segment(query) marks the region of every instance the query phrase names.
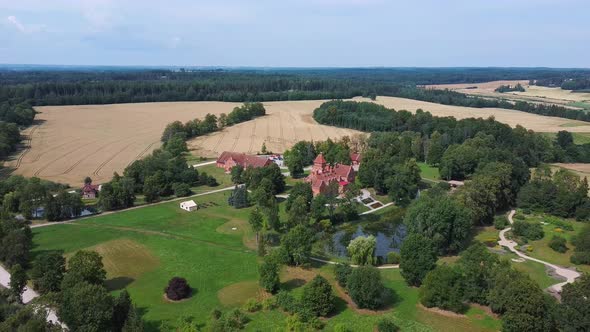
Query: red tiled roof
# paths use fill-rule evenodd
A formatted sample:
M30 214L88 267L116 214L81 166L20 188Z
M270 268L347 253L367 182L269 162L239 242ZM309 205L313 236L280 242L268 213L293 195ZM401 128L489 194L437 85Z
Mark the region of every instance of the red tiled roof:
M359 162L361 158L361 155L358 153L351 153L350 155L351 161L354 161Z
M263 167L268 165L272 162L268 158L251 155L247 155L243 153L224 151L217 160L217 163L225 164L230 158L234 160L237 164L239 164L246 168L249 166L255 167L255 168L259 167Z
M89 184L85 184L82 189L83 194L84 193L88 193L92 192L96 193L98 190L98 185Z
M326 162L326 160L324 158L322 153L321 153L315 158L314 163L317 164L325 164Z

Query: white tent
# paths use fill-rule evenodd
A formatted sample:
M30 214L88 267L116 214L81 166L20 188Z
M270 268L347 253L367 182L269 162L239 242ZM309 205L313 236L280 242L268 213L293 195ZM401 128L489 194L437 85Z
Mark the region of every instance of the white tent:
M180 203L180 208L189 212L194 211L198 209L198 205L192 200L188 201L185 201Z

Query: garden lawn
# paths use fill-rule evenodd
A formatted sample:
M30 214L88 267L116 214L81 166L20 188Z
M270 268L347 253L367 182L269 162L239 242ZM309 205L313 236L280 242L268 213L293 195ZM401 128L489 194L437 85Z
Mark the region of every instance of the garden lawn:
M435 167L431 166L426 163L422 162L418 163L418 165L420 168L421 172L421 176L423 179L432 181L437 182L441 181L439 171L439 169Z
M177 201L104 216L99 216L74 223L34 229L34 254L50 250L61 250L68 256L78 250L103 248L100 252L104 255L109 279L107 284L113 292L126 286L133 300L144 314L149 331L157 330L163 320L174 324L180 316L193 316L200 323L206 322L212 309L223 306L218 299L218 292L226 287L239 282L257 282L257 256L243 245L245 234L253 235L244 229L248 222L236 223L236 218L244 218L248 211L229 208L225 202L229 193L221 193L194 199L199 203L218 201L219 206L213 206L189 213L180 209ZM163 289L172 276L183 276L194 289L194 295L188 300L178 303L168 303L163 298ZM108 249L113 246L130 248L127 256L119 250ZM236 231L227 230L226 224L235 225ZM142 253L137 254L138 247Z
M583 228L584 223L569 219L565 219L549 216L549 217L542 215L531 215L526 217L526 220L532 222L539 222L554 219L570 224L574 230L572 231L563 230L557 226L550 223L543 225L544 236L541 240L531 241L528 244L532 246L533 250L531 252L527 252L527 255L555 264L565 267L574 267L580 271L590 273L590 265L576 265L570 262L570 258L574 251L574 247L571 243L571 239ZM549 247L549 241L556 235L566 238L568 250L564 253L560 253L555 251Z
M216 187L211 187L204 185L196 187L190 189L195 193L200 193L209 191L217 189L229 187L234 185L231 180L231 174L226 174L224 169L218 167L214 164L210 164L212 165L207 165L195 168L201 175L204 171L208 175L213 176L217 181L219 185Z
M292 269L287 273L283 272L281 276L282 288L287 290L297 297L301 295L303 285L317 274L321 274L329 280L337 295L336 310L326 322L325 331L333 331L338 324L345 325L350 331L375 331L376 323L383 318L391 318L404 331L496 331L500 329L500 321L486 314L481 308L471 308L464 317L450 317L421 308L418 304L418 288L408 287L397 269L381 270L384 283L387 288L395 292L396 298L388 308L377 312L359 311L348 306L340 289L337 288L333 272L333 266L315 264L310 270ZM264 311L254 315L253 321L249 324L247 330L256 330L271 331L282 330L285 325L285 315L280 315L275 311Z

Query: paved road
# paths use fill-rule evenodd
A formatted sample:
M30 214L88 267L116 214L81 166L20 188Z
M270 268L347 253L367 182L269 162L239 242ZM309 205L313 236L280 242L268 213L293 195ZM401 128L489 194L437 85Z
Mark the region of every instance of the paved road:
M553 264L534 258L528 256L516 249L517 243L513 241L506 238L505 234L512 229L509 227L501 231L499 235L501 240L497 242L500 246L507 247L511 251L524 259L525 259L540 263L544 265L553 269L557 275L564 277L567 280L564 282L558 283L549 287L549 289L556 292L561 293L562 288L565 284L572 283L578 278L581 274L576 271L569 269ZM513 217L516 211L514 209L509 213L508 218L510 224L513 224Z
M22 295L22 299L25 304L29 303L36 298L40 296L32 288L26 287ZM0 264L0 285L6 288L9 288L10 279L11 277L8 271ZM47 309L48 311L47 321L51 323L56 323L60 325L65 328L65 325L60 323L58 319L55 311L51 309Z
M232 190L236 187L232 186L224 188L210 191L189 196L172 199L143 205L136 206L125 209L111 211L107 211L99 214L90 215L85 217L78 218L60 222L49 222L41 224L31 225L30 228L35 228L51 226L69 223L99 216L107 215L138 209L156 205L163 204L171 202L184 200L188 199L212 194L230 190Z

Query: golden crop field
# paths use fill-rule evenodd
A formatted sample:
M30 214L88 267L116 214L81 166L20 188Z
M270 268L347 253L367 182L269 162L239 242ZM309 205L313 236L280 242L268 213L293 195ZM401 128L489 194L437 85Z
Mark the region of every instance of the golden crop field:
M458 84L449 84L427 85L423 88L442 89L448 89L467 94L485 97L491 97L542 103L550 103L554 104L565 105L577 102L590 102L590 93L579 93L568 90L563 90L560 88L537 86L533 85L529 86L529 82L525 80L516 80L512 81L494 81L482 83ZM511 92L501 93L495 92L495 89L502 85L509 85L513 86L519 83L527 90L523 92Z
M196 118L202 118L208 113L217 114L228 113L241 103L209 102L176 102L78 106L55 106L37 107L39 124L25 130L27 147L5 165L15 169L14 174L37 177L78 186L83 182L84 177L89 176L97 183L107 182L115 171L121 173L127 165L141 158L160 146L160 136L167 123L177 120L184 122ZM358 131L319 125L312 119L312 111L325 101L285 101L264 103L267 112L267 116L226 128L224 130L190 140L188 144L193 153L200 156L215 157L224 150L251 153L259 152L263 142L269 151L280 153L300 140L324 140L328 138L338 139L346 135L351 136ZM392 97L378 97L375 102L397 110L414 111L419 108L438 116L453 116L457 118L482 117L494 116L498 121L514 126L519 125L541 132L556 132L564 129L574 132L590 132L590 123L538 115L511 110L490 108L482 109L444 105ZM367 100L359 97L354 100Z
M27 137L25 150L6 163L6 167L15 168L14 173L30 177L34 176L57 182L78 185L82 184L84 177L89 176L97 183L109 181L115 171L121 173L127 165L141 158L160 146L160 137L166 125L176 119L184 122L196 118L202 118L208 113L216 114L227 113L242 103L208 102L176 102L172 103L149 103L72 106L49 106L36 108L38 124L22 132ZM282 152L298 140L322 140L350 135L356 131L317 125L311 116L312 111L324 101L295 101L270 103L265 104L268 115L257 120L235 126L214 134L191 141L189 145L210 158L225 150L256 153L265 140L269 150Z

